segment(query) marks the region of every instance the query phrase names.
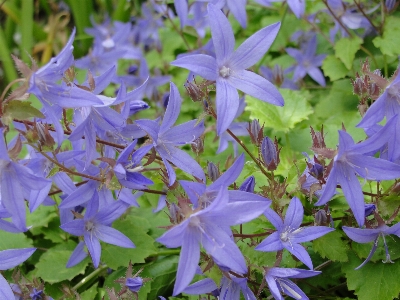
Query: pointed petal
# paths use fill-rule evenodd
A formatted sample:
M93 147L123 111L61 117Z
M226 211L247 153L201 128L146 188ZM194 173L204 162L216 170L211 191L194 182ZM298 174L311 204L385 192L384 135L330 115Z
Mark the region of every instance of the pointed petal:
M379 235L381 231L380 229L368 229L354 228L345 226L341 226L343 230L349 238L358 243L368 243L375 240Z
M227 4L229 9L234 16L242 27L245 28L247 27L247 22L246 7L245 9L246 4L246 0L236 0L234 1L227 1Z
M280 239L279 232L274 232L265 239L258 245L255 248L255 250L266 252L272 252L282 250L284 247Z
M59 206L59 208L73 208L86 202L91 199L96 188L96 184L92 182L89 182L79 187L72 193L66 198L63 200Z
M103 241L107 243L126 248L135 248L135 246L133 242L121 232L111 227L100 224L97 224L96 227L98 234L98 238Z
M284 221L284 226L287 227L285 226L292 228L298 228L300 227L303 220L304 213L304 209L303 206L301 202L297 197L293 197L287 209Z
M263 77L255 73L245 70L235 72L230 76L228 77L228 81L231 85L245 93L250 95L265 102L280 106L284 106L284 100L282 96L274 85L268 81Z
M212 38L215 49L216 58L219 63L223 64L228 58L234 50L235 42L234 35L230 24L228 20L221 10L212 4L208 4L208 19L211 30Z
M341 186L344 195L353 213L356 220L360 227L363 226L365 217L364 199L361 187L359 182L352 168L342 163L337 163L338 171L337 169L338 174L337 178L338 182Z
M21 249L12 249L0 251L0 270L5 270L13 268L22 263L30 257L36 250L36 248L25 248Z
M218 288L213 280L209 278L207 278L190 285L183 290L183 294L184 293L192 295L197 295L201 294L210 293L213 291L218 289Z
M280 22L278 22L262 29L256 32L240 45L232 55L230 59L230 67L234 70L242 70L247 69L252 66L256 63L263 57L274 41L278 33L280 26Z
M156 239L156 241L163 244L168 248L176 248L181 246L183 241L182 237L187 229L189 224L189 218L181 223L173 227L166 232L160 237Z
M95 268L97 269L99 265L100 261L101 253L101 246L99 240L93 235L87 232L85 232L84 236L84 240L90 254Z
M146 132L152 139L153 141L157 141L158 137L158 134L160 130L160 125L156 122L152 120L144 119L140 120L136 120L135 122L139 128Z
M372 127L373 126L384 118L385 114L385 109L387 105L388 97L388 93L386 89L385 91L368 109L362 120L357 125L357 127L366 128Z
M199 197L201 197L206 190L206 185L203 183L193 182L181 180L179 182L194 206L197 207Z
M60 226L61 229L73 235L78 236L83 236L85 232L85 221L82 219L76 219L74 220L66 223Z
M370 253L369 254L365 260L362 264L355 268L355 270L357 270L361 268L368 262L369 262L376 250L378 245L378 236L373 244L373 248L372 246Z
M164 115L162 123L160 127L160 135L172 127L175 123L179 115L181 106L182 100L180 96L179 91L175 84L172 81L170 84L170 90L169 99L165 114Z
M217 134L220 136L230 126L236 115L239 105L239 97L238 93L234 87L230 85L227 81L223 80L217 80L216 85L216 97L217 119Z
M4 277L0 274L0 298L3 299L15 299L14 293L13 292L10 286Z
M106 207L104 207L96 214L95 218L99 223L104 224L110 224L113 222L123 214L126 210L127 209L126 202L122 201L115 201ZM133 197L132 193L128 190L130 192L130 196Z
M305 2L307 1L299 0L288 0L287 2L292 11L296 16L296 17L300 19L304 13L305 11Z
M84 250L85 243L82 240L76 247L72 253L66 265L67 268L70 268L78 264L88 256L88 255Z
M284 223L282 219L275 211L270 208L268 208L264 213L265 216L277 230L279 230L283 229L284 225Z
M188 122L175 126L164 132L162 135L160 133L160 139L173 143L175 145L182 145L189 144L201 135L204 131L204 122L198 123L198 120L193 120Z
M307 251L303 246L299 244L285 243L285 249L286 249L297 258L302 262L308 267L311 269L313 269L313 265L310 257Z
M386 160L368 156L362 155L347 155L348 162L351 163L355 171L362 177L369 180L390 180L395 179L400 177L400 165L391 162Z
M165 165L169 180L169 186L172 186L176 180L176 174L174 169L167 160L163 158L162 160L163 160L164 165ZM160 155L162 156L161 153Z
M309 76L313 79L319 84L324 87L325 86L326 86L325 78L324 78L323 74L319 68L313 67L315 68L309 68L307 72Z
M241 154L236 160L229 169L222 174L216 181L212 183L209 187L210 190L219 190L221 186L222 187L227 187L231 185L237 179L241 172L243 168L244 164L244 154Z
M275 300L284 300L280 292L279 286L278 288L277 282L273 276L269 276L267 273L266 279L269 289L271 293Z
M183 29L183 28L186 24L188 15L188 5L187 0L175 0L174 4L176 12L180 20L180 28Z
M194 176L205 182L205 176L203 170L199 164L187 153L181 150L174 147L165 146L166 149L159 147L156 148L161 157L166 159L171 162L177 167L185 172Z
M325 204L331 199L334 194L336 190L337 180L337 174L336 176L337 171L336 169L337 167L335 162L328 177L328 178L324 189L319 199L315 204L315 206L320 206Z
M182 246L179 261L175 284L173 294L175 296L182 292L190 283L194 276L200 259L200 247L196 230L192 229L189 227L187 232L181 237L182 241Z
M293 231L293 234L290 240L294 243L300 243L310 241L318 238L326 234L335 230L336 229L324 226L312 226L308 227L302 227L298 228L301 230L295 232L295 234Z
M187 55L179 58L171 63L171 65L187 69L191 71L208 80L215 81L218 76L218 66L215 58L211 56L203 54L190 54L192 55Z
M266 202L271 203L271 200L267 198L261 196L257 194L252 193L238 190L230 190L228 191L229 197L229 202L237 202L244 201L242 202L251 201L255 201Z

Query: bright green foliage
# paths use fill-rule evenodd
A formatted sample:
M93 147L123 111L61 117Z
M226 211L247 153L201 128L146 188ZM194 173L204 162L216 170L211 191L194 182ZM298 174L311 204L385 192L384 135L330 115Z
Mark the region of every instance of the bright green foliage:
M359 50L361 45L362 45L363 41L361 38L357 37L352 37L354 38L343 38L337 41L335 47L334 46L335 52L335 56L341 60L344 64L346 68L350 70L352 67L356 52Z
M337 231L333 231L313 241L313 247L314 251L318 252L322 257L335 261L344 262L348 261L347 249L347 245L341 240L342 234Z
M154 239L147 234L147 229L140 224L147 223L146 219L132 216L127 216L127 218L118 220L112 226L124 234L133 241L136 247L133 249L125 248L103 243L102 246L102 255L101 260L111 268L116 269L123 266L128 266L130 260L133 264L140 263L144 263L144 259L151 255L155 255L157 251L154 245Z
M27 248L32 247L32 241L26 237L23 233L20 233L16 234L3 231L0 231L0 242L1 240L0 247L0 251L3 250L21 248Z
M329 77L331 81L335 81L339 79L343 78L347 75L348 71L346 67L340 59L333 55L328 55L325 59L323 63L322 68L324 72L325 75Z
M378 36L373 41L374 45L380 49L382 53L391 56L395 56L400 54L400 47L399 49L400 41L400 18L394 16L388 16L385 20L383 35L382 37Z
M89 262L89 259L87 258L83 261L77 265L71 268L66 268L66 265L70 257L72 252L77 245L76 243L71 240L69 241L55 246L49 249L40 257L39 262L35 265L36 271L35 275L42 278L45 281L49 283L54 283L59 282L65 280L70 280L79 274L84 274L85 269Z
M277 107L267 103L265 103L250 96L246 96L247 104L246 110L251 112L250 118L259 120L260 124L265 124L265 128L271 128L276 131L280 131L287 132L297 124L303 120L307 119L308 116L314 112L307 100L312 96L306 91L295 91L284 89L279 89L285 101L285 105L282 107Z
M359 270L353 270L363 262L352 254L349 258L349 262L343 263L342 270L344 272L347 279L347 284L349 289L354 290L359 300L369 300L373 299L390 300L398 296L400 292L400 283L399 279L400 275L400 264L396 263L392 264L379 262L375 263L369 262Z

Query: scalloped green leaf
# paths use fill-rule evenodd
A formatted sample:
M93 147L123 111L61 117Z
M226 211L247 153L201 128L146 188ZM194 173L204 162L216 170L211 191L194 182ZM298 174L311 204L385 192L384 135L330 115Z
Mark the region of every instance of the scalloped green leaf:
M313 110L307 99L312 98L309 92L304 90L298 91L294 91L286 89L281 89L279 90L283 97L285 102L284 107L278 107L262 101L247 95L246 96L246 101L247 103L246 110L250 112L250 118L259 120L260 124L265 124L265 128L271 128L277 131L287 132L300 122L307 119L309 115L313 113Z
M82 262L75 266L71 268L66 268L66 265L73 251L77 245L73 240L69 240L65 243L59 244L47 250L40 258L38 262L35 267L37 271L35 276L41 277L45 281L49 283L54 283L59 282L65 280L70 280L80 274L83 274L87 265L89 264L89 258L85 258Z
M139 217L127 215L126 219L114 221L113 227L127 236L135 245L137 247L132 249L128 248L124 248L104 243L102 243L102 253L101 260L111 268L116 270L120 267L128 266L130 260L132 264L139 263L144 263L146 258L157 253L157 249L154 245L154 240L151 236L147 234L148 223L146 219ZM144 227L140 225L144 223Z
M363 42L362 38L357 37L354 37L350 38L343 38L337 41L334 47L335 51L335 56L340 59L349 71L352 67L355 56L355 55L360 48Z
M400 41L400 18L395 16L388 16L385 20L383 35L377 37L373 40L373 44L383 52L381 53L391 56L396 56L400 54L400 47L399 49Z
M327 258L333 261L345 262L348 261L347 246L341 239L342 236L340 232L336 231L333 231L313 241L313 249L320 254L322 258Z
M322 68L324 75L329 77L331 81L335 81L342 78L346 77L348 71L346 67L341 60L336 57L333 55L328 55L325 59L323 63Z
M342 264L342 271L344 272L347 279L347 285L350 290L354 290L359 300L368 300L372 299L387 300L391 300L399 296L400 290L400 281L398 280L400 276L400 266L399 262L393 263L383 263L380 261L376 263L368 263L359 270L353 270L363 262L352 253L349 257L349 262Z
M0 230L0 251L3 250L11 249L26 248L32 247L32 241L26 237L27 236L22 233L11 233Z

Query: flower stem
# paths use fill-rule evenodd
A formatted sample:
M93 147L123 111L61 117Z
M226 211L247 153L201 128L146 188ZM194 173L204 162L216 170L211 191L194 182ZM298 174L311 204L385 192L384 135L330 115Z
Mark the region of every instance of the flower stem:
M97 276L104 270L108 268L108 267L106 264L101 266L95 270L87 276L84 278L71 289L76 290L83 286L84 284L93 278Z

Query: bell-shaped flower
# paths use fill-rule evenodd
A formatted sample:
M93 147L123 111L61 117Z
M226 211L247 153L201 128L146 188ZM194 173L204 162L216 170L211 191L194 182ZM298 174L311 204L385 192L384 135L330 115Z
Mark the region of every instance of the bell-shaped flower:
M169 99L166 111L163 120L160 124L156 121L145 119L135 121L141 129L148 133L152 143L142 147L145 152L154 147L155 151L160 155L166 167L169 178L169 185L172 185L176 179L176 174L173 168L169 162L173 163L178 168L198 178L205 182L205 176L203 171L199 164L187 153L176 147L191 143L203 133L204 129L204 124L195 120L190 121L177 126L173 126L179 116L181 105L181 100L178 89L175 84L171 82Z
M313 270L313 264L307 250L301 245L298 243L307 242L316 239L334 230L335 229L323 226L318 226L300 227L303 220L304 209L299 199L294 196L291 201L287 210L284 222L278 214L271 209L267 209L264 214L271 223L276 227L277 231L271 234L256 247L255 250L270 252L286 249L308 267Z
M236 88L247 94L266 102L281 106L284 104L284 100L275 86L261 76L245 69L252 66L262 58L273 42L279 30L280 23L273 24L260 30L247 39L239 48L234 51L235 39L230 23L222 11L210 3L208 9L209 20L216 57L203 54L199 54L189 55L179 58L171 63L172 65L185 68L199 75L208 80L216 81L216 90L217 124L217 134L220 135L229 127L235 117L239 107L239 96Z
M242 274L247 273L246 263L242 254L232 238L232 233L229 227L235 225L247 222L257 217L265 211L271 202L248 201L229 203L228 191L221 187L215 200L206 208L193 210L188 206L185 212L186 219L162 235L157 241L165 245L169 248L181 247L181 251L175 285L173 294L176 295L182 292L190 283L196 271L200 257L200 245L202 245L206 252L216 261L218 265L223 265L235 272Z

